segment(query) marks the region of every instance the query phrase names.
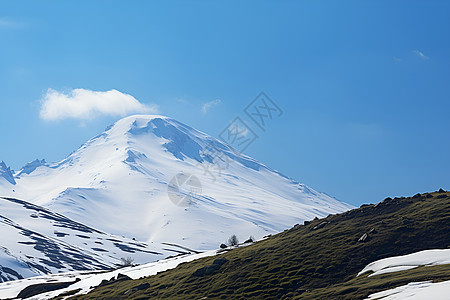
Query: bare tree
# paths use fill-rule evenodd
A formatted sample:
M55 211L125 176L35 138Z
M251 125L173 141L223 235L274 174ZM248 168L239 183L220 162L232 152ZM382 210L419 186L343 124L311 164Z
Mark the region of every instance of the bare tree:
M121 260L121 262L120 266L123 267L133 266L134 264L134 259L130 257L123 257L119 260Z
M235 246L239 244L239 241L237 237L235 236L237 235L232 235L228 240L228 245L231 246Z

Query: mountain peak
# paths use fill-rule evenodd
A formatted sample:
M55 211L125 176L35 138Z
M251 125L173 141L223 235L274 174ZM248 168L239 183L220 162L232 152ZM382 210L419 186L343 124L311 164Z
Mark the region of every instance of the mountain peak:
M126 136L128 141L136 144L137 141L142 144L149 144L159 139L163 140L162 145L163 149L168 152L174 154L172 155L181 161L188 157L197 161L202 161L201 153L208 144L215 139L208 135L166 116L156 115L134 115L121 119L107 129L106 134L111 137ZM150 135L155 139L149 139Z
M187 159L191 159L199 163L212 163L218 158L213 155L221 156L221 160L230 161L236 161L248 168L255 170L266 169L267 167L253 159L241 153L226 143L216 138L182 123L169 117L160 115L134 115L124 118L111 125L101 136L107 136L113 139L121 139L125 138L127 146L134 145L133 150L144 153L146 151L140 151L135 147L144 146L147 151L151 148L157 144L161 147L163 151L170 153L177 159L183 161Z
M6 180L10 183L14 185L17 183L15 182L13 174L10 168L2 161L1 163L0 161L0 178L4 178Z
M119 131L123 133L128 132L133 129L139 128L143 128L147 126L149 122L151 122L155 120L159 120L161 122L173 120L165 116L159 115L134 115L126 117L119 120L112 125L108 127L106 131L111 131L115 132Z
M22 167L22 169L18 172L17 176L19 176L23 174L29 174L31 173L39 167L42 166L47 165L47 163L44 158L41 160L37 159L29 163Z

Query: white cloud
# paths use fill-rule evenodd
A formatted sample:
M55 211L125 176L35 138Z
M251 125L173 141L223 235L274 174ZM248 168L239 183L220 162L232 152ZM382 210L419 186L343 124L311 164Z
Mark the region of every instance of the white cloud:
M49 88L41 101L40 117L45 120L51 121L72 118L72 119L89 120L101 115L116 116L124 116L133 113L158 113L157 105L150 105L142 104L132 96L113 89L105 92L82 89L74 89L68 93L63 93Z
M220 99L216 99L216 100L211 101L203 104L202 109L203 114L206 114L210 108L221 103L221 100Z
M415 50L412 52L420 58L424 60L428 60L429 58L429 56L424 55L424 53L418 50Z

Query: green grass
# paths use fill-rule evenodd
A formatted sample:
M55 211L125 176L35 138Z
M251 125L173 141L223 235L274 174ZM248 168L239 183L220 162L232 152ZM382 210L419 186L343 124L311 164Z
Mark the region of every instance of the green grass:
M406 254L426 249L447 248L450 244L450 193L437 192L408 198L397 198L374 205L366 205L345 213L315 220L306 226L300 225L250 246L236 249L220 255L228 260L217 270L204 276L193 276L196 270L212 265L216 257L210 257L183 264L176 268L147 278L125 281L98 288L85 296L76 296L70 299L185 299L246 299L250 298L263 299L356 299L363 298L372 293L415 281L428 280L450 280L450 266L423 267L407 271L370 277L366 275L356 278L356 274L372 261L387 257ZM364 233L369 232L373 227L377 232L369 234L370 240L363 243L357 241ZM150 285L147 289L136 291L129 290L145 282ZM325 226L316 230L312 228L327 221Z

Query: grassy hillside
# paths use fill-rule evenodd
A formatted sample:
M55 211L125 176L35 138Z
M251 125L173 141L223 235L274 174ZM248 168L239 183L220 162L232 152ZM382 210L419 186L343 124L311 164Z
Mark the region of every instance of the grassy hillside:
M147 299L151 298L190 299L217 299L240 298L281 299L285 298L312 299L357 299L365 297L371 293L415 281L426 280L450 280L450 265L414 269L408 271L381 275L368 278L367 275L356 278L356 274L372 261L387 257L401 255L432 248L446 248L450 246L450 193L441 191L433 193L418 195L408 198L389 198L376 205L365 205L345 213L314 220L307 224L295 226L291 229L249 246L225 252L219 256L206 258L183 264L176 268L151 277L135 280L127 280L99 287L87 295L74 297L73 299ZM368 235L364 241L359 241L364 234Z

